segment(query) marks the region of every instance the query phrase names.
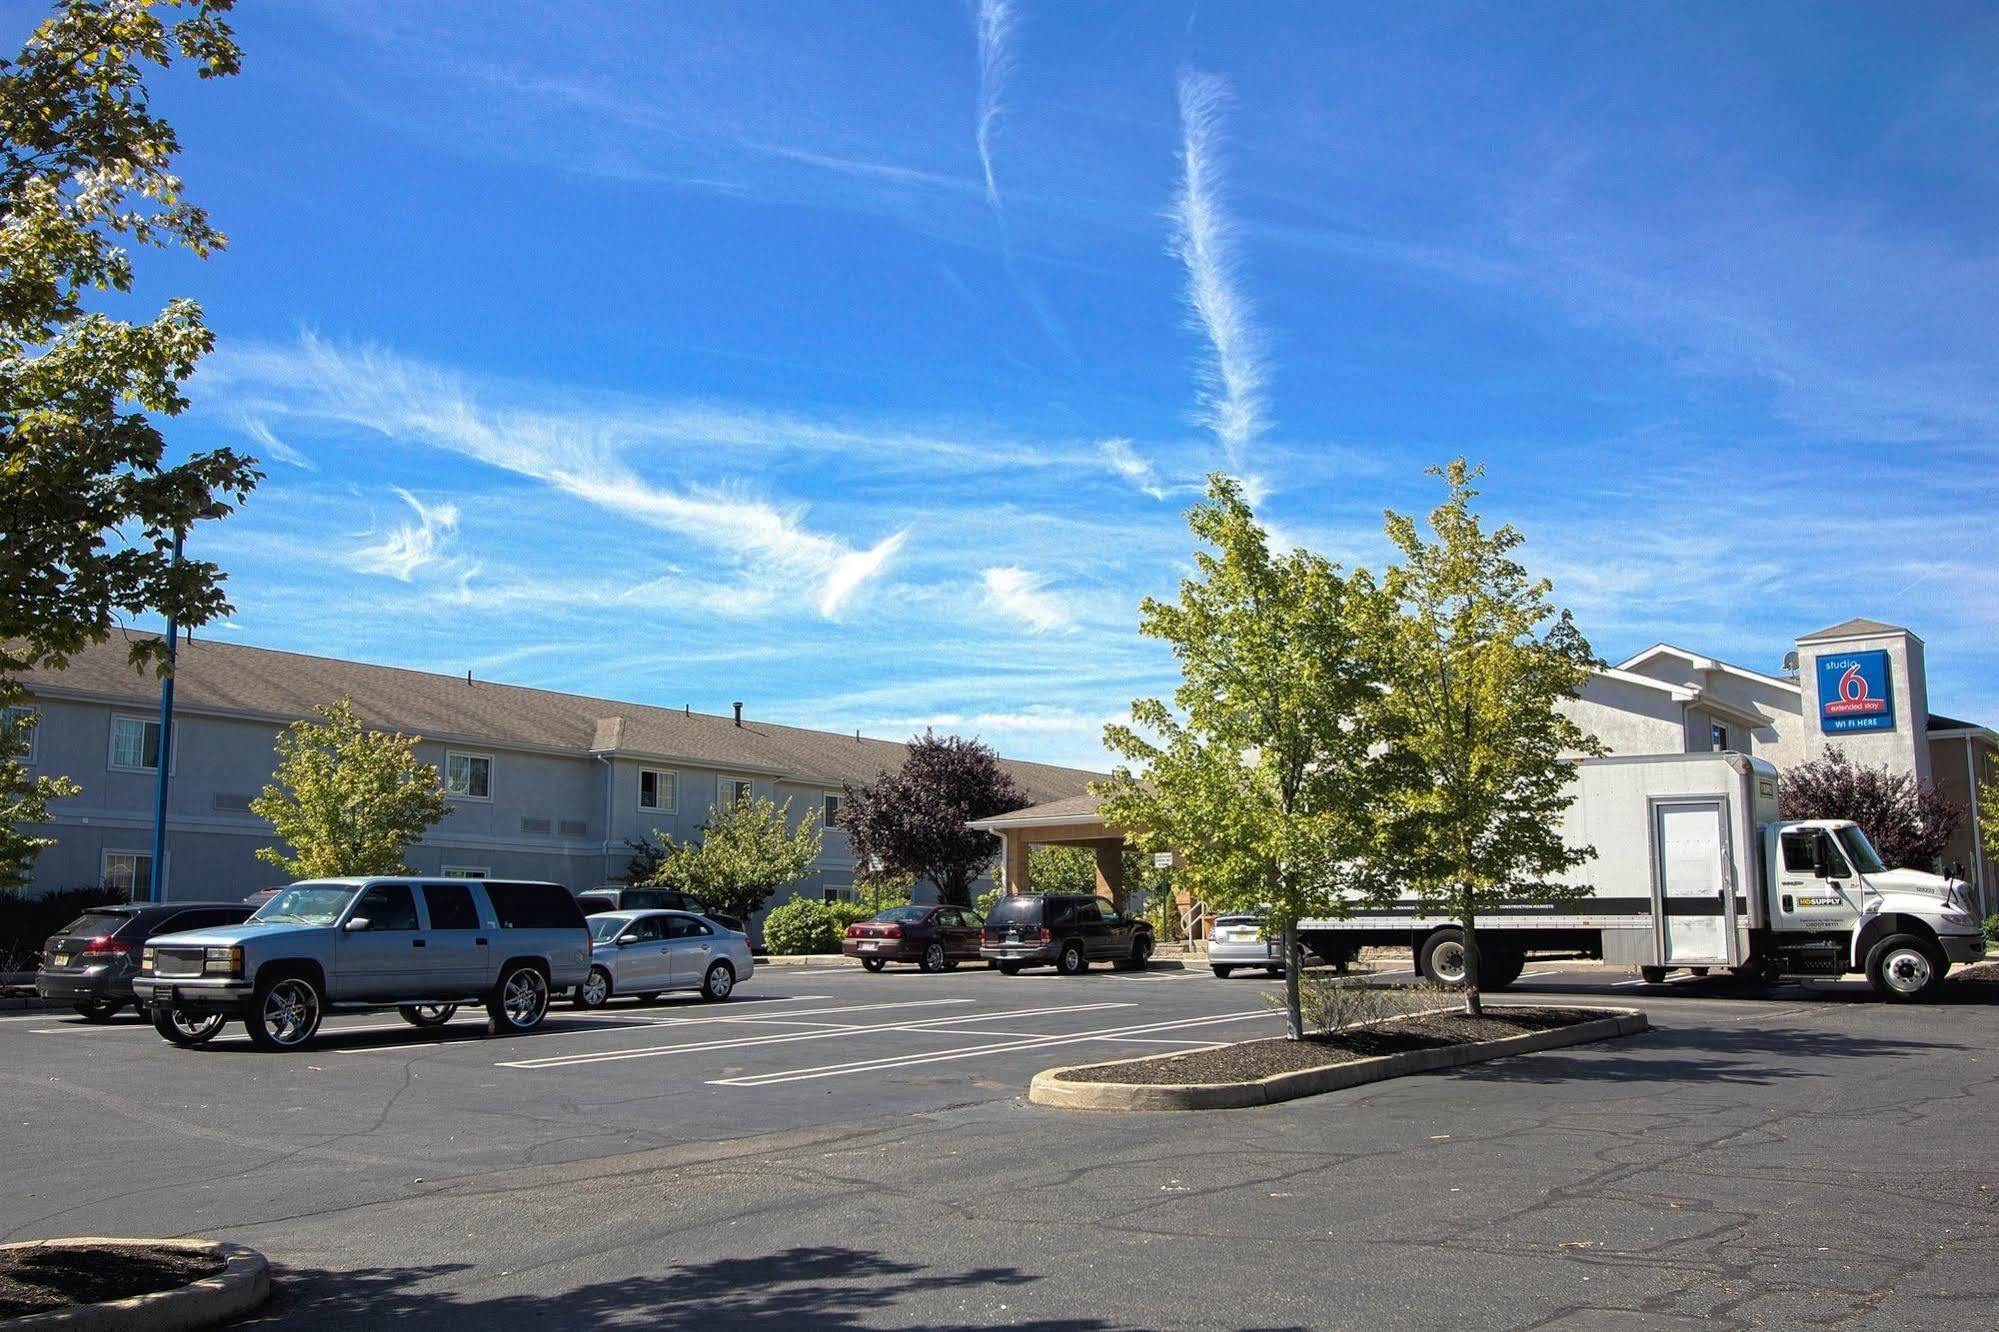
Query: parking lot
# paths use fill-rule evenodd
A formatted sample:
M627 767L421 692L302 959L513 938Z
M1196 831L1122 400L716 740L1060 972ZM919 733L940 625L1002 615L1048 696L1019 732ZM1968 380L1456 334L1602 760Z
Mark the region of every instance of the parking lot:
M491 1040L478 1013L428 1032L378 1014L334 1018L309 1052L258 1055L235 1030L201 1050L172 1049L136 1019L95 1027L62 1013L0 1015L0 1075L15 1154L0 1205L8 1238L85 1233L213 1234L263 1247L287 1272L267 1320L309 1325L385 1316L453 1325L712 1326L780 1317L816 1325L1429 1326L1477 1307L1483 1326L1785 1326L1806 1316L1848 1326L1940 1326L1988 1288L1999 1232L1989 1146L1999 1059L1999 1008L1974 998L1919 1009L1874 1004L1857 981L1753 991L1719 979L1640 987L1622 972L1536 967L1507 1001L1641 1005L1655 1021L1648 1035L1247 1112L1138 1117L1068 1115L1025 1104L1025 1084L1040 1069L1278 1032L1273 981L1170 967L1080 976L769 966L721 1005L686 996L581 1014L560 1006L536 1035Z

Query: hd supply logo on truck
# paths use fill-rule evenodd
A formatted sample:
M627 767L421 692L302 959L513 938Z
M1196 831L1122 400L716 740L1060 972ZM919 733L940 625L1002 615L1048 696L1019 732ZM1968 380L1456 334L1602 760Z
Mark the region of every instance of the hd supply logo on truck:
M1887 651L1880 650L1824 656L1817 659L1818 687L1822 733L1894 730L1895 720Z

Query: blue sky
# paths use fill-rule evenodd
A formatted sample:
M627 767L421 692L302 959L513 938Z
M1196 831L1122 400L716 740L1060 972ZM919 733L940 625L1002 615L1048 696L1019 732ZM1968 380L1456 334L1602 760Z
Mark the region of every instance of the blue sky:
M1905 622L1927 639L1934 708L1999 722L1999 542L1994 539L1999 204L1999 15L1983 5L1538 5L778 4L339 4L245 5L240 79L163 84L190 189L233 238L219 258L151 261L141 295L197 294L221 339L175 442L248 446L270 474L241 515L201 533L198 552L230 569L237 640L618 697L896 736L930 723L979 733L1009 754L1099 766L1101 723L1174 683L1169 658L1134 633L1138 597L1172 592L1190 546L1180 515L1211 468L1253 477L1274 532L1347 561L1381 562L1380 510L1429 507L1424 467L1461 452L1488 465L1487 511L1526 530L1529 556L1610 660L1663 638L1773 671L1793 636L1855 614Z

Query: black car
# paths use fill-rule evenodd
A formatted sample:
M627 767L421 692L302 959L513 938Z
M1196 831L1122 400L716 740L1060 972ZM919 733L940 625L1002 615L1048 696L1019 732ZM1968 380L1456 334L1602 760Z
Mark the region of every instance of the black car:
M1008 975L1016 974L1023 966L1054 965L1062 974L1074 975L1086 970L1091 961L1112 961L1119 969L1141 969L1146 965L1154 946L1153 930L1146 922L1124 915L1108 902L1089 894L1025 894L999 898L985 920L979 953Z
M179 902L173 903L110 905L91 908L46 941L35 989L42 997L70 1001L78 1014L94 1022L106 1021L134 999L131 979L137 972L143 945L153 936L237 924L249 918L255 907L241 902Z
M744 933L742 923L735 918L712 911L697 897L675 890L656 887L635 887L620 885L603 885L579 893L576 900L586 916L617 910L653 910L658 909L684 911L703 916L738 933Z

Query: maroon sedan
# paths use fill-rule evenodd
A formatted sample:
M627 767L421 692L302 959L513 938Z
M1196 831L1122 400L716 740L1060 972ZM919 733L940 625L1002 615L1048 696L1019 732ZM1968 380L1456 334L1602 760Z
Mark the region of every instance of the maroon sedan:
M843 953L858 958L869 971L880 971L889 961L916 962L923 970L933 972L954 969L961 960L979 959L983 920L971 910L947 905L911 905L883 910L874 919L849 926L843 941Z

